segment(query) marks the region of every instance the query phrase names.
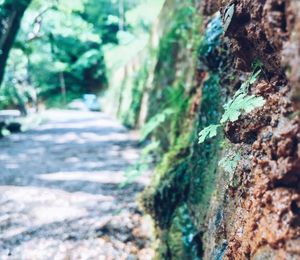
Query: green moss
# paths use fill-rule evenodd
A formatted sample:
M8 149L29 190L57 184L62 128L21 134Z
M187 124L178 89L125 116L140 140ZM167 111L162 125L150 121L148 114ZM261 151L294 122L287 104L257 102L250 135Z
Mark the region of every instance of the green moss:
M156 251L156 255L155 259L162 259L167 260L172 259L179 260L183 259L187 259L200 260L201 248L199 236L195 227L192 222L191 217L188 211L187 205L184 204L178 208L177 208L172 219L169 229L159 231L159 235L160 239L157 246Z
M210 199L215 187L215 177L218 165L218 154L220 150L220 146L221 136L210 140L202 144L198 144L196 135L199 130L204 128L209 125L217 123L220 119L220 88L218 75L212 74L210 78L205 83L203 87L202 96L201 112L199 114L195 134L195 139L190 160L190 176L191 180L190 185L190 195L188 199L189 206L193 213L195 221L198 227L203 223L209 207L208 207Z
M172 220L172 224L166 237L167 238L166 243L168 247L168 253L169 259L191 259L196 260L200 259L201 249L201 242L199 239L198 233L193 223L186 204L184 204L177 209ZM166 258L161 257L165 260Z
M128 95L131 96L131 104L128 110L124 111L121 112L123 112L121 117L124 124L126 126L130 128L134 128L137 124L141 107L142 97L143 99L143 93L145 89L148 75L148 62L146 61L144 65L142 67L136 74L130 82L131 85L128 91L132 93ZM123 96L127 93L122 93Z
M221 59L218 51L222 29L220 15L214 17L209 26L211 33L206 32L198 49L200 57L197 65L201 66L200 70L208 73L209 77L202 87L201 103L195 122L194 128L192 129L188 118L192 95L185 86L186 75L176 78L176 68L179 62L176 56L188 42L188 37L178 36L175 29L166 34L160 46L159 59L161 63L156 71L154 83L152 99L150 112L151 116L159 114L164 109L171 108L177 111L170 116L169 122L167 119L151 136L166 145L161 147L164 155L156 170L151 184L143 194L143 204L147 212L155 219L157 235L160 242L157 250L159 259L196 259L202 251L200 233L203 234L203 225L208 212L211 198L215 190L215 185L222 135L218 136L214 139L199 145L197 136L199 131L209 125L218 123L221 117L222 103L220 80L220 73ZM170 40L174 35L180 39L176 46ZM177 48L175 56L171 55L173 48ZM190 238L197 237L196 243ZM193 16L184 19L193 19ZM214 32L214 37L209 34ZM179 22L176 26L182 26ZM186 31L191 32L189 27Z
M193 225L185 203L189 190L189 164L190 148L192 139L189 131L184 132L176 139L176 143L170 147L169 151L164 156L161 162L157 167L150 186L143 192L142 199L143 206L147 213L151 215L155 221L157 227L156 230L159 241L156 251L156 259L196 259L200 246L199 238L196 230Z
M175 8L169 15L170 20L161 38L157 52L157 61L154 72L153 85L150 94L148 117L149 119L159 112L159 111L165 104L168 101L169 89L178 85L183 84L183 88L187 90L186 81L186 73L184 73L182 68L177 67L176 64L180 63L184 55L187 58L196 65L196 63L192 58L196 56L195 54L200 42L200 35L199 31L201 20L201 16L197 14L197 9L193 7L194 5L194 1L191 0L187 1L176 1ZM194 65L189 69L193 70Z
M188 174L188 164L186 159L189 155L189 142L185 142L179 143L170 150L164 157L157 169L151 185L143 192L142 199L142 203L147 213L151 215L160 229L168 229L170 226L174 212L180 203L186 199L188 192L189 175ZM186 140L186 138L182 139Z
M161 108L158 113L149 120L147 124L143 127L142 132L144 133L146 132L161 143L161 149L164 154L170 150L174 150L174 146L176 146L180 135L186 131L189 131L188 121L186 120L189 106L190 104L190 98L185 91L183 82L179 82L179 83L173 86L167 87L165 90L165 101L161 103ZM160 119L160 124L158 124L158 119ZM155 129L153 127L155 123Z

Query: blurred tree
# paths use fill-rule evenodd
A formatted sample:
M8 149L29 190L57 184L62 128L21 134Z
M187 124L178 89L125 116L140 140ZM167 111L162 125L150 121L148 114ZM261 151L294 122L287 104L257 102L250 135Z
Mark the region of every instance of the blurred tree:
M0 27L1 25L0 34L0 84L2 82L5 70L6 63L9 55L10 49L11 49L18 31L20 27L21 20L23 16L25 11L31 3L31 0L3 0L5 1L0 1L1 5L0 6Z
M7 107L8 104L18 107L25 114L26 107L36 107L38 96L40 101L45 102L50 106L60 106L73 99L81 97L85 93L98 93L106 87L106 67L103 50L104 45L116 46L120 44L128 44L135 36L142 33L134 31L140 16L138 14L140 9L136 9L143 0L52 0L45 1L40 0L32 0L30 6L25 14L16 40L8 60L8 67L0 94L0 108ZM4 6L6 2L19 2L24 0L2 0ZM137 10L129 15L126 14L133 9ZM30 0L25 1L29 4Z
M31 7L27 11L23 20L21 28L14 46L14 51L11 53L8 64L9 67L6 74L4 82L4 90L0 94L20 108L29 101L36 100L31 104L37 104L36 99L37 93L42 100L46 100L50 102L63 103L75 97L79 97L83 93L96 91L105 86L106 81L104 60L102 50L102 42L98 34L93 30L94 26L83 19L81 14L84 10L84 1L78 0L72 2L64 0L57 1L55 0L46 2L39 0L33 0ZM6 101L1 103L5 105Z

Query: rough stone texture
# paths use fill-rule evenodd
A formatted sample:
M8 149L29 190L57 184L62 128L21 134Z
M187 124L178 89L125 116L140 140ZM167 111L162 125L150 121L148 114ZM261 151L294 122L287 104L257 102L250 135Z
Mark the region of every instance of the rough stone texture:
M224 20L228 20L226 17L226 12L231 5L234 5L234 13L232 17L227 30L225 34L230 38L232 51L236 59L235 63L237 68L246 71L251 71L251 64L258 59L262 62L267 71L277 73L281 71L281 59L280 52L283 42L287 40L290 34L293 18L293 16L289 9L290 1L276 0L268 0L264 1L256 0L248 0L232 1L227 1L222 7L221 10Z
M292 99L295 109L299 109L300 99L300 74L299 70L300 64L300 14L299 16L300 10L300 5L299 1L291 1L290 9L294 11L295 15L293 21L293 26L291 34L291 37L289 41L285 42L283 49L282 58L282 64L286 69L287 75L290 81L293 88L292 91Z
M248 156L240 163L240 167L236 173L243 180L232 198L226 198L234 201L234 211L230 208L225 209L225 219L233 219L227 224L225 220L228 247L225 254L228 259L239 259L250 258L265 259L270 257L274 259L288 259L299 257L300 239L300 193L299 179L300 171L299 142L300 129L297 111L290 98L292 88L293 98L297 96L299 77L298 56L285 54L283 59L283 46L286 51L298 50L299 46L298 29L299 25L293 12L298 4L280 0L254 1L242 1L235 1L235 12L226 34L230 40L237 70L250 71L252 63L258 60L262 63L263 74L251 90L251 92L264 97L266 101L264 107L240 118L237 122L228 124L225 130L227 137L234 143L240 143L247 149L247 144L251 145ZM291 68L286 77L282 59ZM226 8L234 2L225 3L222 9L223 17L225 17ZM250 171L245 170L250 163Z
M206 0L202 2L202 8L203 14L207 16L212 15L218 11L221 3L221 0L212 1L210 0Z

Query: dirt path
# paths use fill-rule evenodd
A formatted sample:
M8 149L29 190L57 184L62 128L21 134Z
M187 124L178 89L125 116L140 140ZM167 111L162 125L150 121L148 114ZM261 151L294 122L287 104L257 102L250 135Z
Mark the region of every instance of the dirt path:
M49 121L36 129L22 134L14 135L0 140L0 259L29 260L92 259L151 259L146 236L149 225L143 221L135 203L135 197L144 185L142 179L125 189L120 189L119 185L123 179L123 172L138 158L138 151L135 137L131 135L119 124L103 114L80 111L48 111L46 115Z

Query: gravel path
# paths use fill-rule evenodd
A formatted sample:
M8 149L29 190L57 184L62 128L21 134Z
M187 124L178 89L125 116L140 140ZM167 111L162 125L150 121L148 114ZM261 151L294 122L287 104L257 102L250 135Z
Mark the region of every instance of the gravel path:
M0 259L26 260L95 259L151 259L152 254L147 237L149 232L149 223L142 217L135 202L136 195L141 191L147 180L140 179L128 188L120 190L119 185L123 180L123 172L138 159L138 153L136 137L115 121L103 114L83 111L53 111L46 112L47 123L25 133L11 136L0 140Z

